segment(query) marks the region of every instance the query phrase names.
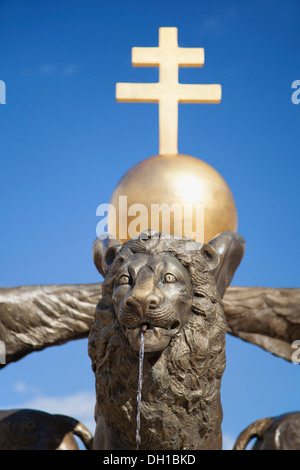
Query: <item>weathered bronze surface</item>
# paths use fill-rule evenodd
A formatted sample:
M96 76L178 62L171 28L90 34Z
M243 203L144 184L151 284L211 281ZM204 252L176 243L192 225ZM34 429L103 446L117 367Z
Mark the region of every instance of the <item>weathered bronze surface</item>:
M141 449L222 449L220 388L222 375L225 368L225 337L227 326L220 295L215 280L216 272L221 286L231 281L235 268L225 261L228 256L236 260L237 250L241 260L244 249L244 240L237 234L231 233L232 244L228 242L229 234L223 235L227 240L224 246L231 246L232 250L225 250L220 254L209 244L200 244L188 239L179 239L158 232L150 231L122 245L108 240L106 245L99 239L95 241L94 254L98 270L106 275L102 288L102 297L96 309L95 320L89 338L89 353L96 379L96 394L97 398L96 415L97 424L94 442L94 449L135 449L136 396L138 375L138 351L142 326L146 324L143 387L141 409Z
M30 286L0 290L0 337L6 348L6 363L18 360L33 351L87 336L92 324L89 340L89 352L96 377L97 404L96 408L97 428L94 448L115 449L135 449L135 407L139 348L142 330L145 348L144 384L142 407L142 449L220 449L222 412L220 400L220 384L225 365L225 335L226 331L290 361L292 356L291 343L300 337L299 289L228 288L244 252L245 244L239 235L231 233L237 230L237 214L231 191L221 176L211 167L199 159L178 153L178 102L217 103L221 98L221 85L188 85L178 83L178 66L203 66L205 51L201 48L178 48L176 28L160 28L158 48L134 48L132 52L133 65L159 66L159 82L152 84L117 84L116 96L119 101L154 101L159 103L159 155L143 161L128 171L114 191L111 202L117 210L116 230L110 230L123 241L133 238L127 231L136 216L119 208L119 196L127 196L127 208L141 203L147 210L147 220L139 219L140 229L149 228L164 231L162 223L151 218L153 204L168 206L170 211L176 203L181 205L183 218L197 233L196 206L204 207L204 241L209 244L203 246L185 239L180 240L164 235L141 237L121 245L117 239L106 244L98 240L94 245L94 261L99 271L105 278L103 285L53 286ZM92 436L85 427L72 418L30 410L0 411L0 449L77 449L73 434L79 435L89 450L92 444ZM276 418L267 418L253 423L239 437L235 448L244 448L254 435L258 438L254 449L292 449L300 447L299 430L299 413L290 413ZM178 232L172 219L168 234L187 235L185 231ZM192 215L187 216L183 208L192 204ZM93 319L94 306L99 298L95 323Z
M45 348L81 338L86 338L94 321L95 308L102 294L102 284L26 286L10 288L0 288L0 338L5 339L6 347L6 364L0 364L0 368L20 359L28 354ZM228 328L228 333L250 343L254 344L275 355L290 361L294 350L291 346L294 341L300 339L300 288L238 287L229 286L224 294L223 301Z
M83 337L87 337L93 321L95 305L102 294L102 284L83 284L81 285L49 286L28 286L0 289L0 337L5 338L7 349L7 364L19 359L30 352ZM290 361L293 350L290 345L300 337L300 289L292 288L288 289L255 287L227 287L223 300L228 327L228 332ZM111 259L107 254L107 246L105 250L106 259L103 255L103 245L96 242L94 246L94 257L96 266L104 276L119 248L110 249ZM211 241L212 245L219 244L218 248L221 254L220 259L220 267L226 260L224 253L230 252L230 246L236 242L224 234L223 237ZM220 292L227 284L222 277L218 279L218 267L214 276ZM237 244L235 248L235 254L239 252ZM221 246L225 247L222 258ZM233 263L236 256L231 257Z
M245 341L256 345L271 353L288 361L292 362L292 356L295 351L292 347L293 342L300 339L300 288L277 288L255 287L229 287L223 299L225 312L228 323L228 333Z
M4 410L0 411L0 450L79 450L74 435L79 436L88 451L92 449L93 439L92 435L88 429L81 423L75 419L64 415L54 415L40 411L28 409L22 409L18 410Z
M0 339L4 341L6 346L6 364L20 359L31 352L41 350L49 346L58 345L73 340L87 337L92 322L94 309L101 294L101 284L90 285L78 284L79 285L26 286L7 288L0 288ZM0 363L0 368L6 365Z
M300 450L300 412L291 412L275 417L259 419L247 427L238 437L234 446L234 450L245 450L248 444L252 439L257 438L251 450Z
M149 257L148 253L136 253L126 262L122 264L116 273L116 283L112 298L115 311L120 325L132 348L138 350L140 349L141 329L142 324L147 327L144 333L144 346L145 352L161 351L168 345L172 337L174 337L185 324L190 314L193 298L193 288L188 272L174 256L164 255L154 255Z

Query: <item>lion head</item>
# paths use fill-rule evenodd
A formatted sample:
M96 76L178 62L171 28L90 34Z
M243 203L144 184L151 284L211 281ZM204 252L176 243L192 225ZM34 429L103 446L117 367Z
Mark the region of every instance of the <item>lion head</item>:
M158 351L163 350L184 325L190 313L192 304L193 290L189 274L177 259L167 254L150 254L146 251L145 253L135 253L128 260L124 261L117 271L115 278L115 286L112 299L119 323L125 335L133 349L140 350L141 334L144 334L144 352Z
M187 239L175 239L169 235L148 231L142 233L139 237L124 244L124 246L114 243L112 247L106 249L105 262L111 263L113 253L118 255L109 272L108 278L105 284L111 285L110 279L113 278L111 296L116 318L131 347L136 350L140 350L141 336L143 330L145 352L161 351L167 347L171 340L184 326L191 312L193 304L194 292L191 275L188 271L192 252L198 251L198 261L202 263L202 271L212 271L217 267L220 257L211 245L201 245L191 241L187 251Z
M135 432L136 395L138 374L138 353L143 333L145 350L143 400L141 412L142 420L142 439L145 449L220 448L222 412L220 402L220 385L225 366L225 336L227 327L221 299L244 253L244 240L239 235L229 232L222 233L208 244L201 244L183 237L179 238L158 232L146 231L136 238L121 244L118 240L108 239L104 242L97 238L93 249L95 265L105 278L102 287L102 297L96 309L95 322L91 330L89 340L89 352L96 377L97 415L101 416L114 436L115 448L134 448ZM185 422L189 429L184 429Z

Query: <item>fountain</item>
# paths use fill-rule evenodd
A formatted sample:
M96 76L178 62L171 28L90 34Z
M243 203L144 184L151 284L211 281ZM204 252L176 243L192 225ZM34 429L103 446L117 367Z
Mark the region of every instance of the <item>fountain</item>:
M147 328L147 324L144 324L141 329L141 341L139 355L139 376L138 383L137 404L137 421L136 438L137 450L138 450L141 443L140 426L140 421L141 399L142 388L143 378L143 371L144 349L144 334Z

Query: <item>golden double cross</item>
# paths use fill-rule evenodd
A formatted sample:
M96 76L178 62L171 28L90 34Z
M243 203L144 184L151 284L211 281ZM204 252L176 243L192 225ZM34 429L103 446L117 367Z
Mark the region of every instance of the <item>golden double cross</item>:
M204 48L186 48L178 47L177 28L171 27L161 27L159 30L159 47L132 47L132 62L133 66L155 66L159 67L159 81L156 83L116 83L116 99L120 102L155 102L159 103L159 154L163 155L174 154L178 154L178 103L219 103L221 100L221 85L183 84L179 83L178 78L178 67L201 67L204 63Z

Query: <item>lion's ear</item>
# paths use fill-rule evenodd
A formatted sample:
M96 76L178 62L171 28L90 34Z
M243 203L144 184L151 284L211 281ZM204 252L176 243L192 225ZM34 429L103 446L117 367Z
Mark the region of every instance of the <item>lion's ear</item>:
M217 267L219 264L219 255L215 249L209 244L203 244L200 251L202 256L204 257L207 263L209 271L214 271Z
M232 232L223 232L210 241L209 245L213 246L219 254L220 258L219 264L215 273L215 277L217 288L222 298L227 288L230 284L235 273L243 257L245 250L245 246L246 244L244 238L239 234Z
M112 264L122 245L120 241L115 238L110 238L108 237L103 240L99 238L96 239L93 244L93 257L94 263L97 269L102 276L105 277L111 264Z

